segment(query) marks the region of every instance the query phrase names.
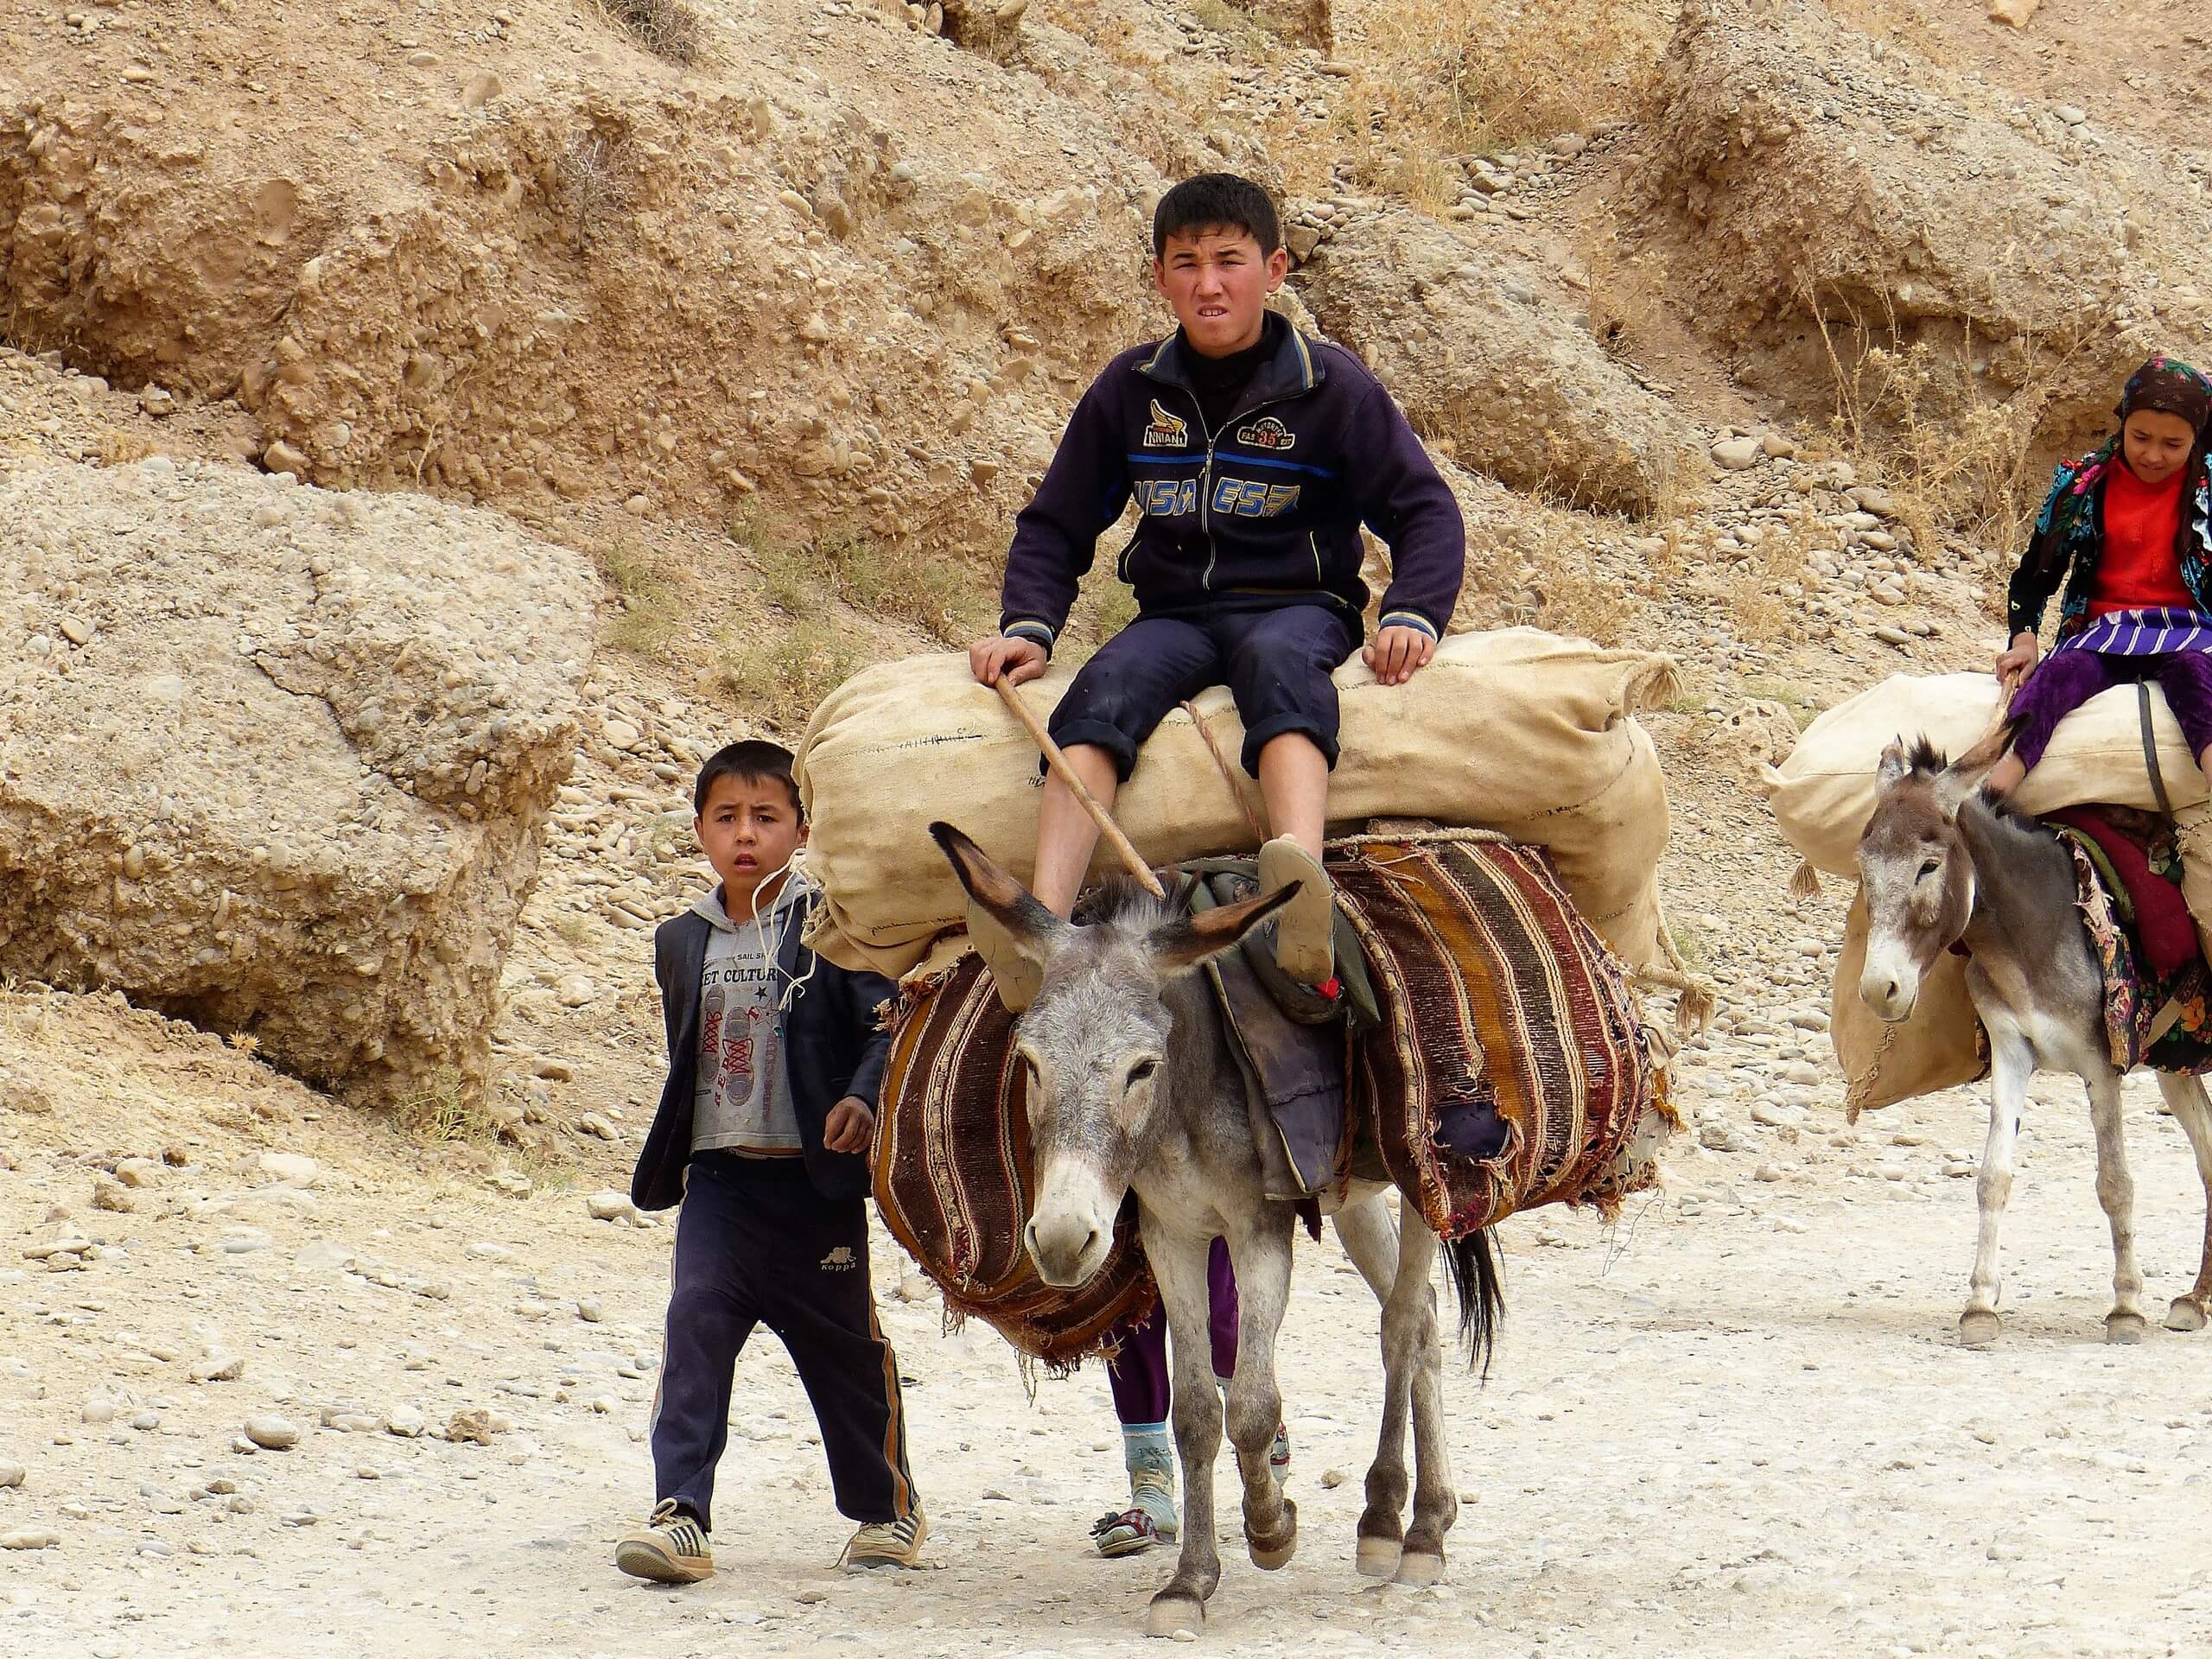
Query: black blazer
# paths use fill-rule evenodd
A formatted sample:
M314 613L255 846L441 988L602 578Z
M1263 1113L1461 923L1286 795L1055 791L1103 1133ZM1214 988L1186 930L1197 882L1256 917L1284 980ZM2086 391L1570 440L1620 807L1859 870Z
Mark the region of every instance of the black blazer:
M891 1039L879 1025L878 1007L896 995L893 983L877 973L849 971L816 957L801 944L802 926L795 918L778 952L785 983L801 981L778 1024L808 1176L824 1199L864 1198L873 1186L868 1154L829 1153L823 1145L826 1117L836 1103L849 1095L875 1107ZM664 1210L680 1202L693 1133L702 968L711 924L695 912L688 911L661 924L655 934L655 974L664 1001L670 1073L633 1175L631 1197L640 1210Z

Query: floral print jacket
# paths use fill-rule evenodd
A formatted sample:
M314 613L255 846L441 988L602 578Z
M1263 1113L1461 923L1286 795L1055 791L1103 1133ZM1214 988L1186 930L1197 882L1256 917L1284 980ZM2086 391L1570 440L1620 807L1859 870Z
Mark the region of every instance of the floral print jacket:
M2088 455L2056 468L2052 489L2037 519L2031 542L2008 588L2008 636L2038 632L2050 597L2064 583L2058 634L2063 638L2086 625L2097 565L2103 550L2103 486L2112 467L2120 464L2117 435ZM2187 526L2180 541L2182 575L2200 611L2212 615L2212 478L2201 453L2194 461L2194 487L2185 486Z

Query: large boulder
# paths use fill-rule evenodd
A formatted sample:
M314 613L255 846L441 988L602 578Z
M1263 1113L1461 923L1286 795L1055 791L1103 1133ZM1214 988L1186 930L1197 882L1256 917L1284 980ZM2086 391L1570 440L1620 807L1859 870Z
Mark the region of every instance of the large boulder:
M252 1037L272 1062L315 1084L372 1103L423 1090L472 1090L483 1079L500 967L537 867L541 822L576 748L575 700L592 648L595 578L579 556L525 537L508 520L418 496L334 495L245 471L156 458L114 470L27 461L0 474L0 583L17 605L16 642L0 662L0 971L67 987L105 988L214 1031Z
M1482 245L1410 209L1370 202L1339 214L1299 275L1303 300L1332 337L1357 351L1391 390L1420 434L1465 465L1516 487L1608 510L1644 512L1669 498L1688 434L1682 419L1616 364L1571 312L1548 296L1553 281L1524 260Z
M1806 0L1690 0L1656 75L1646 157L1631 193L1688 255L1667 263L1688 286L1689 311L1714 339L1739 352L1744 379L1768 393L1832 406L1840 390L1872 421L1908 391L1923 416L1993 402L2015 402L2024 435L2045 458L2106 431L2120 379L2151 346L2201 350L2210 311L2200 283L2212 207L2181 157L2111 130L2082 110L2022 100L1853 30ZM1928 360L1891 385L1888 365L1918 345L1931 348Z

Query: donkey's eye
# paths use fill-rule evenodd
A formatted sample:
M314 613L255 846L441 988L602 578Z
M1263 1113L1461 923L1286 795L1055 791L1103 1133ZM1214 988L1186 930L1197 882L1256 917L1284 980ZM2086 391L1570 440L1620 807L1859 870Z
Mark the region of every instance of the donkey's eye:
M1159 1063L1156 1059L1147 1058L1139 1062L1131 1068L1128 1076L1128 1082L1132 1084L1148 1079L1158 1071Z
M1941 868L1940 861L1934 858L1928 858L1922 863L1918 874L1920 878L1923 879L1936 873Z

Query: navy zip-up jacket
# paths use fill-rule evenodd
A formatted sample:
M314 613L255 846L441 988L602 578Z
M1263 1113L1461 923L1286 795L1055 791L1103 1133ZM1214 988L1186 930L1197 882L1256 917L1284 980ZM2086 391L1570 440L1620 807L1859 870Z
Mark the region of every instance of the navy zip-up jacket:
M1274 350L1220 429L1209 431L1190 380L1181 333L1116 357L1081 398L1036 495L1017 518L1002 592L1001 632L1033 638L1050 652L1095 553L1096 539L1135 497L1143 516L1118 565L1145 613L1171 613L1260 595L1333 599L1358 614L1366 604L1359 527L1364 523L1392 550L1393 578L1382 601L1381 622L1442 635L1456 605L1464 574L1465 529L1457 502L1388 391L1351 353L1281 326Z
M802 919L795 918L782 937L776 965L778 982L796 987L786 1011L779 1014L779 1034L800 1134L804 1169L822 1198L834 1201L862 1198L872 1190L872 1166L868 1154L832 1153L823 1145L828 1114L839 1100L852 1095L874 1109L890 1046L890 1033L878 1026L877 1007L896 996L896 987L880 975L846 970L816 957L801 944ZM662 922L655 934L655 973L663 997L670 1065L662 1096L632 1178L632 1201L642 1211L665 1209L680 1201L691 1147L697 1074L702 974L711 923L693 911Z

